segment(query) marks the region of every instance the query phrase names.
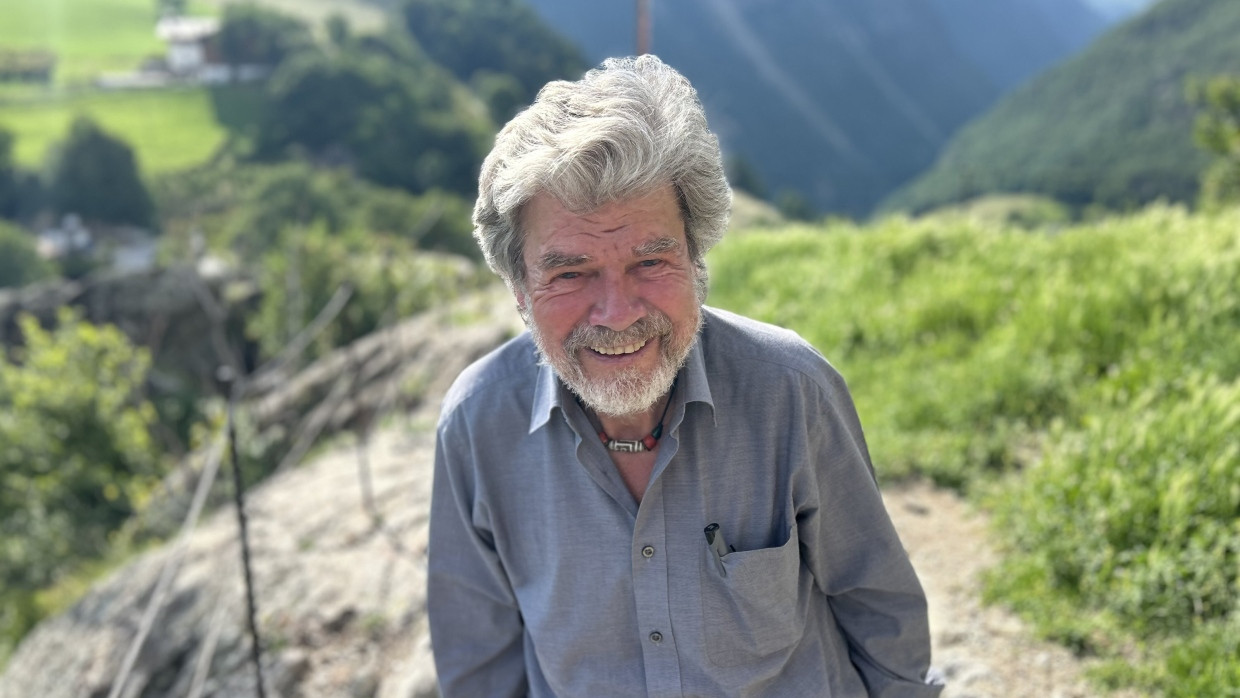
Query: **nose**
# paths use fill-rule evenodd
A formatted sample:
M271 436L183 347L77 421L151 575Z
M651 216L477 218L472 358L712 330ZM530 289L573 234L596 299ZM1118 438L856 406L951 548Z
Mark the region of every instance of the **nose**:
M635 281L626 274L603 274L597 280L597 292L590 315L589 321L592 325L605 327L617 331L625 330L645 314L644 306L640 299Z

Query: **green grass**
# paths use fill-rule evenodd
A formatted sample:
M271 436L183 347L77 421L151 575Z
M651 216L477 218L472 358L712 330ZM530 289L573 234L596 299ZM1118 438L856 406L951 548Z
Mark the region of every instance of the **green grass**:
M1043 633L1079 650L1110 659L1096 678L1107 687L1133 686L1161 696L1236 696L1240 678L1240 440L1240 210L1193 216L1178 208L1154 207L1132 216L1028 230L959 212L916 221L894 218L868 226L791 227L730 237L711 253L712 303L795 329L821 349L849 380L881 479L920 474L973 495L995 510L998 535L1010 554L990 581L990 595L1023 611Z
M0 47L7 49L45 49L57 53L56 81L61 84L86 84L101 72L132 70L145 56L163 53L164 47L155 35L156 7L154 0L4 0L3 19L0 23Z
M20 165L30 168L42 167L49 147L65 138L72 120L79 114L88 115L99 123L106 131L122 138L133 147L143 173L149 176L193 166L206 160L226 139L228 132L217 120L217 109L227 118L240 123L245 120L237 114L254 108L242 90L215 92L200 87L173 90L94 93L35 102L12 103L0 107L0 126L15 134L15 158Z

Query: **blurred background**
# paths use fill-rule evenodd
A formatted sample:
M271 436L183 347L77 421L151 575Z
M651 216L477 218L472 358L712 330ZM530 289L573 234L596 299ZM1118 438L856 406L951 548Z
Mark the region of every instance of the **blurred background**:
M652 51L693 81L719 138L737 199L731 234L710 256L713 304L796 329L849 377L883 484L925 480L957 493L997 522L991 537L1003 554L978 593L1023 617L1039 634L1090 660L1088 692L1193 696L1240 696L1240 40L1240 1L1205 0L0 0L0 696L255 695L255 659L272 695L433 696L421 585L429 456L438 395L466 363L521 330L510 299L481 262L469 223L478 169L497 130L551 79L574 79L606 57ZM255 493L244 547L234 502L239 489Z

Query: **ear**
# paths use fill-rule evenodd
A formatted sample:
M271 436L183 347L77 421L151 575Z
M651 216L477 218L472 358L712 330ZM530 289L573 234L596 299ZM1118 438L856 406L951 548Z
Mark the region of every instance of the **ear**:
M512 287L511 290L515 299L517 308L524 316L528 311L529 300L528 296L522 288Z

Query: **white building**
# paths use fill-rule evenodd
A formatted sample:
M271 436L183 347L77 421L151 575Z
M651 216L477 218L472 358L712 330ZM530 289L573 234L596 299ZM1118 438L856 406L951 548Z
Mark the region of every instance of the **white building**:
M169 72L181 76L192 76L198 74L208 67L219 62L213 44L220 27L220 20L212 17L191 17L178 16L161 18L156 27L156 36L167 44L167 63Z

